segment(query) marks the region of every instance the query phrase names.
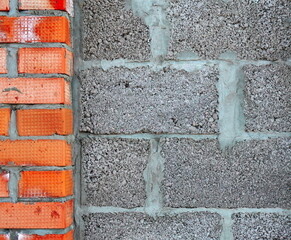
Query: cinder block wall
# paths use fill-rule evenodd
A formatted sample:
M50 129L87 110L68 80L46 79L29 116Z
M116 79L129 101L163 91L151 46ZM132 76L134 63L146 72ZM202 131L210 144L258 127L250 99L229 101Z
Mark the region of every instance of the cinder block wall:
M168 240L173 239L218 240L289 239L291 234L288 224L290 217L290 80L291 73L290 60L291 51L290 36L291 1L286 0L241 0L237 1L207 0L101 0L77 0L76 5L75 32L75 51L77 71L75 82L76 94L75 110L79 115L76 124L78 130L76 148L77 165L76 186L76 217L78 239L92 240L99 239L146 240L153 239Z
M72 2L64 0L0 0L0 240L73 240L73 164L72 154L73 132L73 120L71 90L71 83L73 72L73 56L71 34Z

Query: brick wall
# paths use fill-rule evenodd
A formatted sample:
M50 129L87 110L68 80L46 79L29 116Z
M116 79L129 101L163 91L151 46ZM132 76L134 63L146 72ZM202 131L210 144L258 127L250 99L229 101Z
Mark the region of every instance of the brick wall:
M76 202L78 210L78 239L94 240L99 239L161 239L202 239L221 240L288 239L291 233L288 223L290 219L290 113L290 33L291 2L287 0L254 1L190 0L151 0L147 1L133 0L78 0L76 6L75 29L79 36L75 49L78 71L79 103L76 109L79 113L78 157Z
M55 1L45 0L0 0L0 7L0 166L0 239L10 240L55 239L72 240L74 235L73 226L73 162L72 158L73 120L71 90L71 83L73 72L73 60L71 34L72 2L64 0Z

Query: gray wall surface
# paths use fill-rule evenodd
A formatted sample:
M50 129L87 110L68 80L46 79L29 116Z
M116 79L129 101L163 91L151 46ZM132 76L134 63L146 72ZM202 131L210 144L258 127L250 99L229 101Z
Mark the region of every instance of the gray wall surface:
M285 0L76 0L75 35L75 53L74 108L76 117L75 130L77 138L75 149L76 173L76 206L77 240L179 240L256 240L267 239L286 240L291 236L290 221L291 200L290 196L291 124L290 90L291 76L291 1Z

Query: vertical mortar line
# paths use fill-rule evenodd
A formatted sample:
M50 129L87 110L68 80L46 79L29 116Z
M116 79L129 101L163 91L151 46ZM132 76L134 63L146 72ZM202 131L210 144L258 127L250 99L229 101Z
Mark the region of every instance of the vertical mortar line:
M11 16L15 16L19 15L18 4L18 0L10 0L10 6L9 15Z
M18 168L12 167L14 168L9 168L9 182L8 184L9 194L12 202L15 203L18 201L18 182L20 178L20 168L16 167Z
M18 76L18 48L10 47L8 47L7 65L8 71L8 77L10 78L14 78Z
M234 212L230 211L224 211L219 213L223 219L222 228L221 237L220 235L220 240L232 240L234 239L233 236L232 228L233 224L232 213Z
M9 129L9 134L10 140L16 140L18 136L17 125L16 114L16 110L12 107L11 111L11 115Z
M233 146L237 138L241 137L244 132L244 125L245 123L243 111L243 97L244 81L241 64L233 57L228 61L220 62L219 67L220 75L218 84L217 84L219 96L219 128L220 132L219 139L220 145L223 150Z
M150 150L151 148L150 158L147 166L144 172L144 179L146 183L146 195L147 197L145 207L145 212L151 216L156 216L162 212L162 197L160 191L160 186L163 178L164 162L160 154L160 138L156 138L158 139L151 139L150 142Z
M81 184L81 151L79 133L79 114L80 110L79 101L79 91L80 85L79 80L77 76L82 65L81 52L82 47L81 36L81 27L82 23L81 19L81 6L80 6L83 2L83 0L73 0L74 10L74 18L72 18L72 23L70 24L74 26L71 31L73 43L74 65L74 73L71 85L72 97L72 104L74 120L74 134L75 138L73 156L75 168L74 169L74 193L75 197L74 212L74 224L75 222L74 239L83 240L82 231L84 228L82 221L81 198L82 189Z

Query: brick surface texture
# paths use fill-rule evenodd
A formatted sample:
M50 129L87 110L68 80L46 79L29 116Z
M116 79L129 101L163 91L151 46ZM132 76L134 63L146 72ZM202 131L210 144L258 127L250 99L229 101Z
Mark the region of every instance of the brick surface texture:
M73 225L74 205L73 126L73 116L71 87L73 71L73 51L71 37L73 8L71 0L49 0L45 1L23 0L0 0L0 122L0 239L11 240L62 240L73 240L75 232Z

